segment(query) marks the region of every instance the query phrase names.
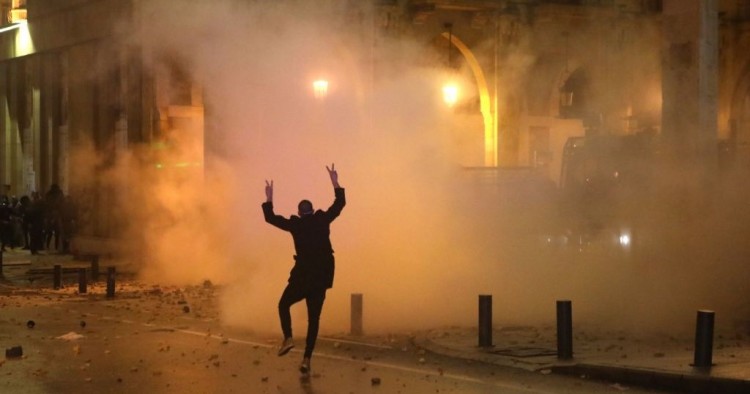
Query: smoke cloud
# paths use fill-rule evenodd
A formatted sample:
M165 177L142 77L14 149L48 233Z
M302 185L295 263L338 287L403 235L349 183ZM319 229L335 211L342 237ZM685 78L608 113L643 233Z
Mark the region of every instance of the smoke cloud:
M691 327L694 309L707 307L736 312L747 306L738 287L749 279L747 265L737 264L748 252L735 243L747 230L748 209L737 212L725 207L744 207L743 193L691 194L687 218L668 204L673 193L643 202L646 227L661 244L637 258L614 252L571 252L545 248L538 229L558 227L553 185L529 183L519 172L494 183L488 173L464 171L466 152L479 152L476 140L456 131L476 129L476 120L451 114L441 101L440 82L446 77L441 69L419 66L430 49L408 38L373 37L373 11L366 6L353 13L350 4L337 1L218 2L197 0L177 7L167 0L142 3L143 23L132 39L154 56L148 65L155 74L165 58L189 71L190 78L202 87L206 116L205 148L190 125L174 126L167 136L181 149L159 153L161 161L186 162L202 156L206 171L158 171L129 156L120 161L111 180L135 185L121 205L130 226L125 230L144 262L141 273L144 279L182 285L209 279L224 286L221 302L223 323L266 333L278 332L277 303L293 264L291 236L265 223L259 206L264 200L264 180L274 180L274 209L285 217L295 212L300 199L310 199L317 209L325 209L333 202L333 191L324 166L335 162L348 202L341 216L333 223L331 236L336 255L336 278L322 314L322 333L348 330L350 293L364 293L365 329L370 332L475 324L477 294L494 294L496 324L528 324L554 321L554 300L573 299L577 321L647 329ZM517 53L505 59L514 77L556 80L556 75L531 76L535 55L523 53L524 42ZM325 77L331 86L325 99L314 98L312 80ZM292 311L296 322L306 321L303 303ZM506 80L523 98L522 86L510 75Z

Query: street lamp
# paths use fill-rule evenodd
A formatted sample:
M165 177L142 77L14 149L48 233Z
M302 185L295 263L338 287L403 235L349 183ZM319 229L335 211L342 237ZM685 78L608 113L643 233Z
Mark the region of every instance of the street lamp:
M313 87L314 95L316 99L323 99L327 96L328 92L329 82L323 79L319 79L313 82Z
M446 104L450 107L454 106L458 100L458 88L454 83L449 82L449 83L443 86L443 99Z
M448 81L442 88L443 92L443 100L449 107L453 107L457 103L459 94L458 86L452 81ZM452 24L447 22L444 26L448 29L448 52L447 67L451 75L453 74L452 63L452 53L451 48L453 44L452 41Z

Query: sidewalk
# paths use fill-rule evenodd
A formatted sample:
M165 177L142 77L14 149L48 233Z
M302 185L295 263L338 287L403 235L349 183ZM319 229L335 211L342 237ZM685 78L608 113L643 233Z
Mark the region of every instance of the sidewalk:
M29 251L18 248L8 250L2 253L2 261L0 273L0 289L14 287L51 288L53 280L53 275L52 271L55 265L59 265L65 270L63 274L63 282L69 284L78 282L77 274L71 274L71 269L86 268L90 277L92 265L92 256L78 256L53 252L43 251L36 255L32 255ZM135 272L134 268L127 265L123 262L116 261L100 256L98 260L100 278L105 278L107 274L107 268L111 266L116 267L118 276L125 275Z
M694 338L636 335L620 332L574 327L574 359L568 361L558 360L556 353L556 327L543 327L518 326L496 328L493 332L493 348L478 348L478 328L451 328L426 331L417 335L414 342L428 351L448 356L547 374L551 373L564 374L613 382L613 387L626 391L628 384L658 389L706 393L750 393L750 333L714 333L713 367L705 369L694 368L690 365L694 360Z

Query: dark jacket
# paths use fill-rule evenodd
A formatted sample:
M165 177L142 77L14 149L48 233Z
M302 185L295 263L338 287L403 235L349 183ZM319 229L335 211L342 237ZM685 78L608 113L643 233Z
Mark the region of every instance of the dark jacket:
M330 240L330 223L338 217L346 203L344 188L335 188L335 200L327 211L319 210L309 215L298 216L293 215L288 219L274 213L272 202L264 202L262 206L266 222L292 234L296 253L294 266L290 274L289 282L298 282L317 287L332 288L335 267L332 246Z

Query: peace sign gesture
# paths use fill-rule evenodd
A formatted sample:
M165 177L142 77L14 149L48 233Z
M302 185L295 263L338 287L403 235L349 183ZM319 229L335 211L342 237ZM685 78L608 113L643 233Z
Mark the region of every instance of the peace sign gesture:
M266 180L265 193L267 198L267 202L272 202L273 196L273 180L270 181Z
M340 187L338 183L338 175L336 170L335 169L335 165L336 164L332 163L331 167L326 166L326 168L329 174L332 183L335 189Z

